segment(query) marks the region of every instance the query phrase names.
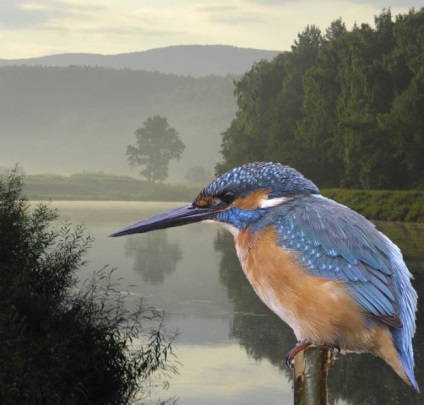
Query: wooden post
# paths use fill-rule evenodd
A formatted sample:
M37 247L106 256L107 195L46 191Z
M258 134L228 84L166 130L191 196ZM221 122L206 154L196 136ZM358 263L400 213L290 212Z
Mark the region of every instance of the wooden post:
M328 405L328 396L327 379L329 366L331 362L331 358L329 349L325 348L311 346L298 353L294 359L294 405Z

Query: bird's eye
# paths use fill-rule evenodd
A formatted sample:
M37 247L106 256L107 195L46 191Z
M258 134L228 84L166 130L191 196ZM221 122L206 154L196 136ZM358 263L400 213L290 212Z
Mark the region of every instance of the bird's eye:
M228 191L224 193L221 198L223 202L227 203L225 204L230 204L235 200L236 196L236 194L232 191Z

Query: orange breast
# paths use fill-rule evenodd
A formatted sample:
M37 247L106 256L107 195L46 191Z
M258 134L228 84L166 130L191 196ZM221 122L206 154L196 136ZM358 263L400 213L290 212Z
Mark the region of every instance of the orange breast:
M346 290L343 283L313 276L307 273L294 252L283 249L276 244L276 236L275 229L271 228L253 235L248 229L239 233L236 239L237 252L244 272L258 295L266 305L293 329L298 339L310 338L317 342L333 343L343 346L356 346L355 341L359 332L364 330L365 315L360 308Z
M379 323L365 325L367 316L361 308L349 294L343 283L309 275L297 257L295 252L286 250L276 245L276 235L274 228L253 235L249 230L241 231L236 237L236 248L244 272L256 292L265 304L293 329L298 340L310 338L315 344L334 344L343 350L359 352L369 352L380 357L385 361L410 385L410 382L404 370L393 342L392 336L387 325Z

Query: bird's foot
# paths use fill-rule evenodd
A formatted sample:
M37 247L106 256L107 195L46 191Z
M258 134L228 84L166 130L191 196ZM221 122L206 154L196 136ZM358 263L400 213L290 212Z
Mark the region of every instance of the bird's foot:
M293 368L293 362L294 358L299 352L303 350L307 347L313 344L312 340L310 339L304 339L297 342L294 348L291 349L287 355L285 361L286 368Z
M285 360L285 364L287 368L293 368L293 362L294 358L299 352L303 350L307 347L311 345L318 347L326 348L331 350L332 355L334 356L334 351L336 350L340 353L341 350L339 346L331 343L325 343L319 344L313 343L311 339L304 339L297 342L296 346L292 349L290 351L287 355Z

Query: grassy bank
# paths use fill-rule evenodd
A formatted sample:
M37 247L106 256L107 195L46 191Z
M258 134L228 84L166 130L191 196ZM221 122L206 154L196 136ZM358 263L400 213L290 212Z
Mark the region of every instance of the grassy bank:
M323 190L323 195L333 199L347 206L360 213L369 219L376 220L381 220L411 222L424 222L424 190L404 190L400 191L392 190L355 190L331 189L329 190Z
M127 176L116 176L99 173L84 173L70 176L44 175L32 175L25 178L25 191L27 198L35 200L118 200L141 201L191 201L197 194L203 185L188 186L183 184L153 184ZM420 190L393 191L379 190L359 190L329 189L321 191L324 195L346 205L370 219L375 220L383 220L413 222L424 222L424 191Z
M127 176L118 176L99 173L83 173L69 176L47 175L29 175L25 177L25 186L24 190L27 197L31 200L117 200L142 201L190 201L198 194L199 187L191 187L181 184L154 184Z

